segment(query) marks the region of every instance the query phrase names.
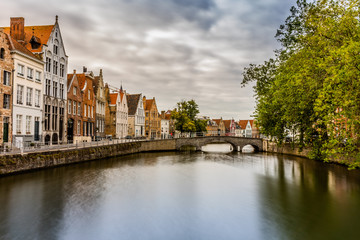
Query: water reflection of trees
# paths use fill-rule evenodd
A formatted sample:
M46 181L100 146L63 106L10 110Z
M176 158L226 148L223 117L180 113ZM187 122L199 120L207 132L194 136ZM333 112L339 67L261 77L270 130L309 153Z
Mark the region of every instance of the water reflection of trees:
M278 239L354 239L354 236L359 236L360 230L357 228L353 228L353 222L360 222L360 194L359 190L360 176L359 171L348 171L345 167L334 165L328 165L310 160L280 155L276 155L267 159L265 166L265 175L259 175L259 199L260 203L264 237L269 236Z

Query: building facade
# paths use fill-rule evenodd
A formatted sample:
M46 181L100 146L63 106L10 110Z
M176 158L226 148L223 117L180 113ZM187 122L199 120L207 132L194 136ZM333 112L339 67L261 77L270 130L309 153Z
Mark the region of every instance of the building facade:
M84 66L83 73L76 74L78 80L82 95L82 102L81 106L82 114L82 134L81 132L82 137L82 141L86 141L88 142L94 139L95 133L95 119L96 115L95 113L96 99L93 86L94 86L94 76L92 72L87 72L87 70Z
M15 71L13 78L13 86L14 88L12 112L13 118L13 145L19 148L26 147L36 143L40 143L42 140L41 136L42 130L41 124L43 117L42 113L43 103L43 72L44 62L41 60L19 42L9 36L9 40L12 59L13 57Z
M128 135L135 138L140 138L144 136L145 136L145 115L142 94L127 94L128 112Z
M68 143L76 143L83 142L82 128L83 124L83 113L82 108L83 108L82 104L83 98L81 88L77 77L75 69L73 74L68 74L67 81L67 105L68 103L67 110L67 137Z
M58 22L58 18L56 15L55 24L53 25L37 26L25 26L24 22L24 18L20 17L16 18L11 18L10 28L4 28L4 31L10 34L12 38L16 40L29 50L40 58L45 63L43 71L44 72L43 81L43 90L44 94L43 101L43 132L42 134L45 144L56 144L66 142L66 105L67 93L66 89L68 57L66 54Z
M143 100L144 107L145 113L145 134L146 138L150 139L154 139L162 137L161 136L161 119L160 119L155 99L155 97L152 99L147 99L144 95Z
M215 121L217 125L218 129L217 127L217 135L220 136L224 136L226 131L224 123L222 118L218 119L213 119L213 121Z
M120 90L116 89L111 90L109 86L106 83L105 88L105 95L107 100L105 110L105 133L107 137L111 136L113 138L125 138L128 134L128 108L126 96L126 92L124 92L121 86Z
M95 76L94 79L94 89L96 101L96 107L95 105L96 112L96 116L95 137L98 141L105 138L105 100L106 102L105 93L105 89L102 70L101 68L100 71L99 76Z
M166 118L166 114L165 111L162 111L161 114L161 123L160 121L161 127L161 139L166 139L170 138L171 134L170 136L170 120Z
M228 136L235 136L235 132L236 128L235 122L232 118L231 120L223 120L225 128L225 135Z
M3 29L0 29L0 90L1 88L0 97L0 146L7 146L11 145L12 141L12 100L13 96L12 91L12 77L14 64L10 53L9 36L3 32Z
M124 138L129 135L128 134L128 109L126 92L124 92L121 86L120 90L116 104L116 134L117 138L122 139L120 138Z

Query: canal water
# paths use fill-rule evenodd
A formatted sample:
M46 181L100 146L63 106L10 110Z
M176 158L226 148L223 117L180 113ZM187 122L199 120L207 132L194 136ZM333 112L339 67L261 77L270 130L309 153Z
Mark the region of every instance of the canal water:
M247 239L360 239L360 171L349 171L343 167L290 156L263 153L249 154L234 153L224 154L179 152L138 154L44 170L0 178L0 240L53 239L93 240L106 239L155 239L180 239L210 240Z

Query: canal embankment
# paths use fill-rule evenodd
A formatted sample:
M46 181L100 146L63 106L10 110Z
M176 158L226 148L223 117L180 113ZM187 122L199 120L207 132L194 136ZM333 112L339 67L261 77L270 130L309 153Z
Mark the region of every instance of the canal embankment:
M159 151L172 151L176 150L175 140L168 139L168 140L145 141L141 141L104 145L79 148L76 147L70 148L51 150L42 152L31 152L8 155L0 155L0 175L7 175L27 171L39 169L48 168L75 163L84 162L131 154L135 153Z

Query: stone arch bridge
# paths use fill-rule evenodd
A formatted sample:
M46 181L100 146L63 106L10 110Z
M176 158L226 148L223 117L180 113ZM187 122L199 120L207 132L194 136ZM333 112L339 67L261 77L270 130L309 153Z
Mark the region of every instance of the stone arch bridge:
M196 147L196 150L201 150L201 147L212 143L228 143L232 145L235 152L236 151L240 151L242 150L244 146L249 145L253 146L256 152L257 151L263 151L263 142L261 138L247 138L243 137L225 136L208 136L206 137L182 138L180 138L176 139L176 149L179 150L183 147L186 146L192 146Z

